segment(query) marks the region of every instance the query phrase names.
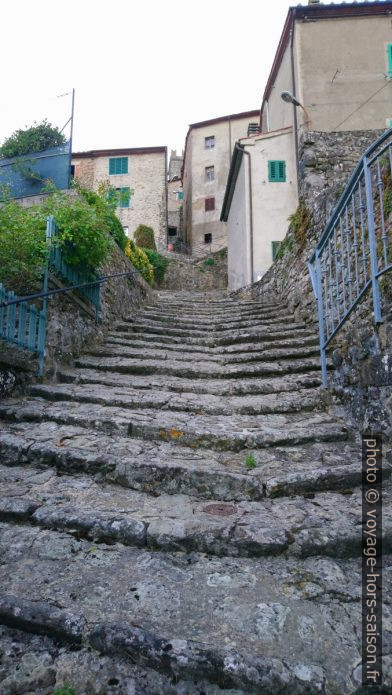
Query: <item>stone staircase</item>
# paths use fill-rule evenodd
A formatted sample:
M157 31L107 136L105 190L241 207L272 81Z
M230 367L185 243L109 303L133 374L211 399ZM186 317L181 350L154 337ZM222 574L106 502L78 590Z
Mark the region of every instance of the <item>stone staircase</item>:
M68 682L76 695L240 695L250 693L343 695L360 691L361 607L361 464L359 439L327 406L321 392L317 335L293 318L284 305L235 300L222 293L160 293L131 320L120 323L103 344L58 373L58 382L34 385L26 398L0 402L1 561L0 572L0 692L4 695L28 693L47 695ZM390 462L384 459L386 481L383 524L385 563L384 582L385 682L392 688L391 556Z

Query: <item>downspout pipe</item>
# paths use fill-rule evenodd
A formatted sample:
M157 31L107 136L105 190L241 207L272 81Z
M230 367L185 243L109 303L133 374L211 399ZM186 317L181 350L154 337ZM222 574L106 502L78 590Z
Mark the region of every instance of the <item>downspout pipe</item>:
M290 33L290 55L291 65L292 87L292 94L296 94L295 70L294 65L294 43L295 31L296 11L296 7L292 8L292 12L293 11L291 28ZM299 161L298 133L298 123L296 106L293 104L294 127L295 147L297 177L298 179Z
M252 192L252 183L251 160L251 156L250 152L245 149L245 147L241 147L237 141L235 144L235 148L242 151L243 154L247 155L248 159L248 165L249 187L249 206L250 228L250 246L249 250L250 264L250 284L254 283L253 282L254 265L253 240L253 215Z

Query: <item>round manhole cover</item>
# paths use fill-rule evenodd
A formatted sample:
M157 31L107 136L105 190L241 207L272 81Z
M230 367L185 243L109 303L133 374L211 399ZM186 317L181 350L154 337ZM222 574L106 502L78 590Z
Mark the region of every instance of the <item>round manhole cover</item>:
M227 516L236 514L237 510L236 506L224 504L217 503L211 504L203 508L203 512L219 516Z

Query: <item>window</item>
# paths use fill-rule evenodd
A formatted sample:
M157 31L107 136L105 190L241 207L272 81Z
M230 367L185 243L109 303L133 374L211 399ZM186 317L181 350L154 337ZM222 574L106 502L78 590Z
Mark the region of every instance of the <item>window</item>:
M386 124L387 128L392 128L392 119L388 118L387 120L386 118Z
M208 233L204 235L204 243L207 244L211 244L212 242L212 234L210 233Z
M205 149L213 149L215 146L215 136L209 136L205 138Z
M178 191L177 194L177 199L178 201L182 201L183 199L183 191Z
M205 199L205 211L211 211L215 210L215 197L210 197Z
M286 165L285 161L274 160L272 161L268 161L268 177L270 182L286 182Z
M387 49L388 67L388 75L391 79L392 77L392 43L391 43L387 45Z
M214 175L214 166L207 166L209 167L205 167L205 180L206 182L210 182L214 181L215 176Z
M272 261L274 262L276 259L279 248L281 242L279 241L273 241L271 242L272 248Z
M117 205L121 208L129 208L130 204L130 188L128 187L123 187L119 188L115 188L118 194L118 201L119 205Z
M116 158L109 158L109 175L128 174L128 157L118 157Z

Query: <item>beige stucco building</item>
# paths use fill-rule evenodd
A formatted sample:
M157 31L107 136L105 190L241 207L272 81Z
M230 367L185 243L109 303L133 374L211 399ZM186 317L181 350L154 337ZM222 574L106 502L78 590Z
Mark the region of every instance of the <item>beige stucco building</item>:
M154 230L157 247L161 249L167 248L167 147L160 147L132 148L88 151L73 154L72 161L74 176L84 187L96 190L101 181L107 182L121 192L121 205L116 211L127 235L131 238L137 226L141 224L151 226Z
M168 178L168 244L178 244L182 238L182 222L183 218L182 214L183 206L183 190L181 178L181 174L183 163L183 155L177 155L176 150L172 150L169 163Z
M392 1L324 5L317 2L290 7L263 96L260 118L260 134L251 139L242 139L235 149L220 219L227 222L228 236L229 288L235 289L254 281L269 268L279 241L283 239L287 231L287 219L298 206L298 143L302 129L327 132L381 129L392 126ZM293 95L297 104L281 99L283 91Z
M220 221L220 215L234 144L241 137L245 136L250 122L259 120L259 111L249 111L204 121L190 125L186 139L183 171L184 207L184 231L186 243L190 246L193 255L200 256L227 246L226 224Z

